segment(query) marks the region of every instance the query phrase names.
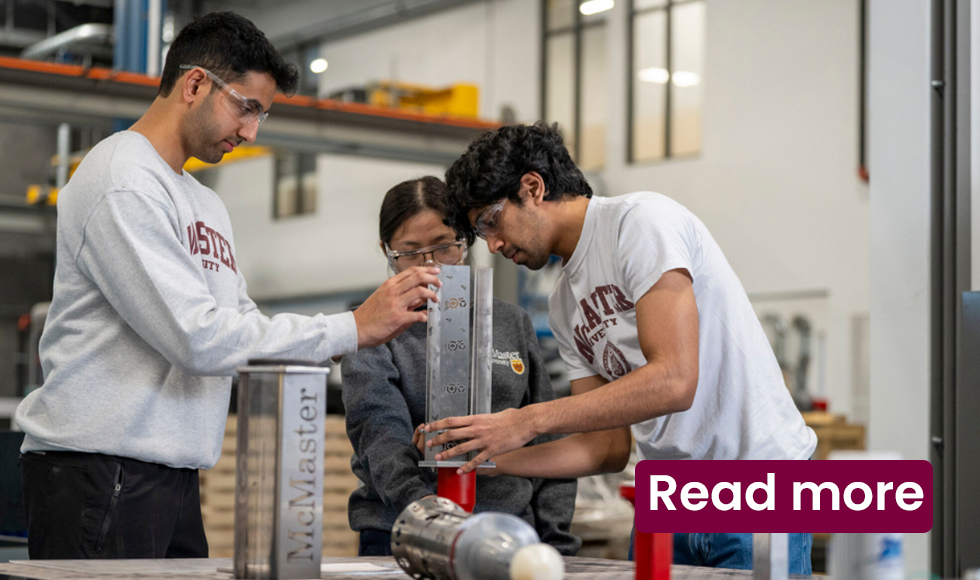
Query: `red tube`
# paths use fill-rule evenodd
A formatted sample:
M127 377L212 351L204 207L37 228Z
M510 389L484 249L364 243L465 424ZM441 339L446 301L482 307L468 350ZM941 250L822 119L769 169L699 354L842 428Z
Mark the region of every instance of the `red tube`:
M634 543L634 558L636 563L635 580L669 580L671 569L673 553L673 533L645 533L635 530ZM621 485L619 494L635 505L635 483Z
M644 533L637 530L635 534L634 556L636 563L636 580L669 580L673 554L673 533Z
M457 475L457 467L439 467L438 474L437 496L451 500L471 514L475 505L475 493L476 475L475 470L463 475Z

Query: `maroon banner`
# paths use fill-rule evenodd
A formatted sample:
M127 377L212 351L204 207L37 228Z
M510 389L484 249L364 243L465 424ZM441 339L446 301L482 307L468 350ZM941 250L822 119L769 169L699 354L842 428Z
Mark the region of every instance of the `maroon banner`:
M640 532L707 533L922 533L931 530L933 517L933 471L930 462L921 460L760 461L646 461L639 462L636 469L636 527Z

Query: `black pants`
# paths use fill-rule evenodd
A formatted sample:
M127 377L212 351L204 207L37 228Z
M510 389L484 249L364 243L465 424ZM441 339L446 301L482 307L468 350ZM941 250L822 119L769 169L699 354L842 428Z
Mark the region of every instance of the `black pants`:
M391 543L391 532L368 528L360 532L358 556L392 556Z
M191 469L177 469L125 458L91 453L47 452L22 454L20 461L23 473L24 499L28 514L28 546L30 559L137 558L188 558L208 556L208 546L201 515L198 472Z

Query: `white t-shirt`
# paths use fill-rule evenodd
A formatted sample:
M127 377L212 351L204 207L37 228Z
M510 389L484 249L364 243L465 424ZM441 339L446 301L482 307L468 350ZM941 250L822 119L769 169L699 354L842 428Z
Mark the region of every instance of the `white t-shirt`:
M693 406L687 411L653 418L632 426L640 459L807 459L815 449L816 437L794 405L770 345L741 284L721 250L701 221L683 206L659 193L640 192L613 198L591 198L581 237L549 300L550 325L559 342L561 356L568 365L570 381L599 374L611 382L647 364L640 348L634 304L669 270L685 269L692 277L699 322L699 380Z

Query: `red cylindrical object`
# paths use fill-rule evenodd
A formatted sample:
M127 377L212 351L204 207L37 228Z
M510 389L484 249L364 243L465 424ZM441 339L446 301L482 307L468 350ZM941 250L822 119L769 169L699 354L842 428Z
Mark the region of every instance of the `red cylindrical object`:
M673 533L643 533L636 529L634 537L634 557L636 564L636 580L669 580L673 554ZM620 485L620 495L635 505L635 485L631 483Z
M452 501L471 514L475 506L475 495L476 473L472 471L463 475L457 475L457 467L439 467L438 472L437 495Z
M669 580L673 553L673 533L644 533L637 530L635 534L634 556L636 563L636 580Z

